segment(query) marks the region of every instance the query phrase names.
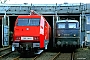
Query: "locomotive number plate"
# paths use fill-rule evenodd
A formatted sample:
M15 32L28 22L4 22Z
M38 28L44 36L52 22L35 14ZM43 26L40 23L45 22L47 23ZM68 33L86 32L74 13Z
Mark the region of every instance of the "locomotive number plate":
M21 37L21 40L33 40L33 37Z

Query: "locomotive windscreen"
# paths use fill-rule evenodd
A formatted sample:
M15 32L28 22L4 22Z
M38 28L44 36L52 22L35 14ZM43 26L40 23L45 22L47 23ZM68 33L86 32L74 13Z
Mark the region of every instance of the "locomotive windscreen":
M17 26L39 26L40 24L40 19L38 18L28 18L30 19L24 18L18 18Z
M77 28L77 23L75 22L67 22L69 23L64 22L60 22L57 24L57 28L66 28L66 24L67 26L67 28Z
M61 28L65 28L65 23L58 23L58 26L56 27Z
M69 24L69 28L76 28L76 23L69 23L68 26Z

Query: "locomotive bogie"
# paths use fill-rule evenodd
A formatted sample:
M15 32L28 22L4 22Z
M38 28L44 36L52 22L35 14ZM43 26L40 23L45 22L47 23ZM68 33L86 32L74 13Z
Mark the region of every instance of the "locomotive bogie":
M56 38L56 42L55 42L57 46L63 47L64 46L73 46L71 45L78 46L79 45L79 41L78 43L79 39L75 39L69 38L70 39L66 38L60 39L61 38Z
M44 42L44 48L40 48L40 42L33 43L29 42L25 43L24 41L24 43L16 42L12 44L12 51L15 51L16 50L20 52L21 51L24 50L25 51L29 50L27 51L37 50L41 50L42 49L46 50L49 42L50 41L46 40ZM19 50L20 50L20 51L19 51Z

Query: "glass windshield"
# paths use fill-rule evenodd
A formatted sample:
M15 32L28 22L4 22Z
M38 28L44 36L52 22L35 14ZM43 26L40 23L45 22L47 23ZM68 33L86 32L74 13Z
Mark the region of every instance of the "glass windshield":
M90 17L87 17L87 23L89 23L90 25Z
M69 23L68 26L69 24L69 28L76 28L76 23Z
M65 23L58 23L58 26L56 27L61 28L65 28Z
M40 19L38 18L28 18L30 19L24 18L19 18L17 24L19 26L39 26L40 24Z
M90 33L88 33L87 36L87 41L90 42Z

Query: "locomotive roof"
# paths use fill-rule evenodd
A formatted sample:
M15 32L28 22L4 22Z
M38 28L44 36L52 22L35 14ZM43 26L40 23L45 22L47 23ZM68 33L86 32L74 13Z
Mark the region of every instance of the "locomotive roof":
M39 17L40 18L42 16L38 15L19 15L18 18L25 18L29 17L27 18L34 17L38 18Z
M55 21L58 22L79 22L76 20L58 20L60 21Z

